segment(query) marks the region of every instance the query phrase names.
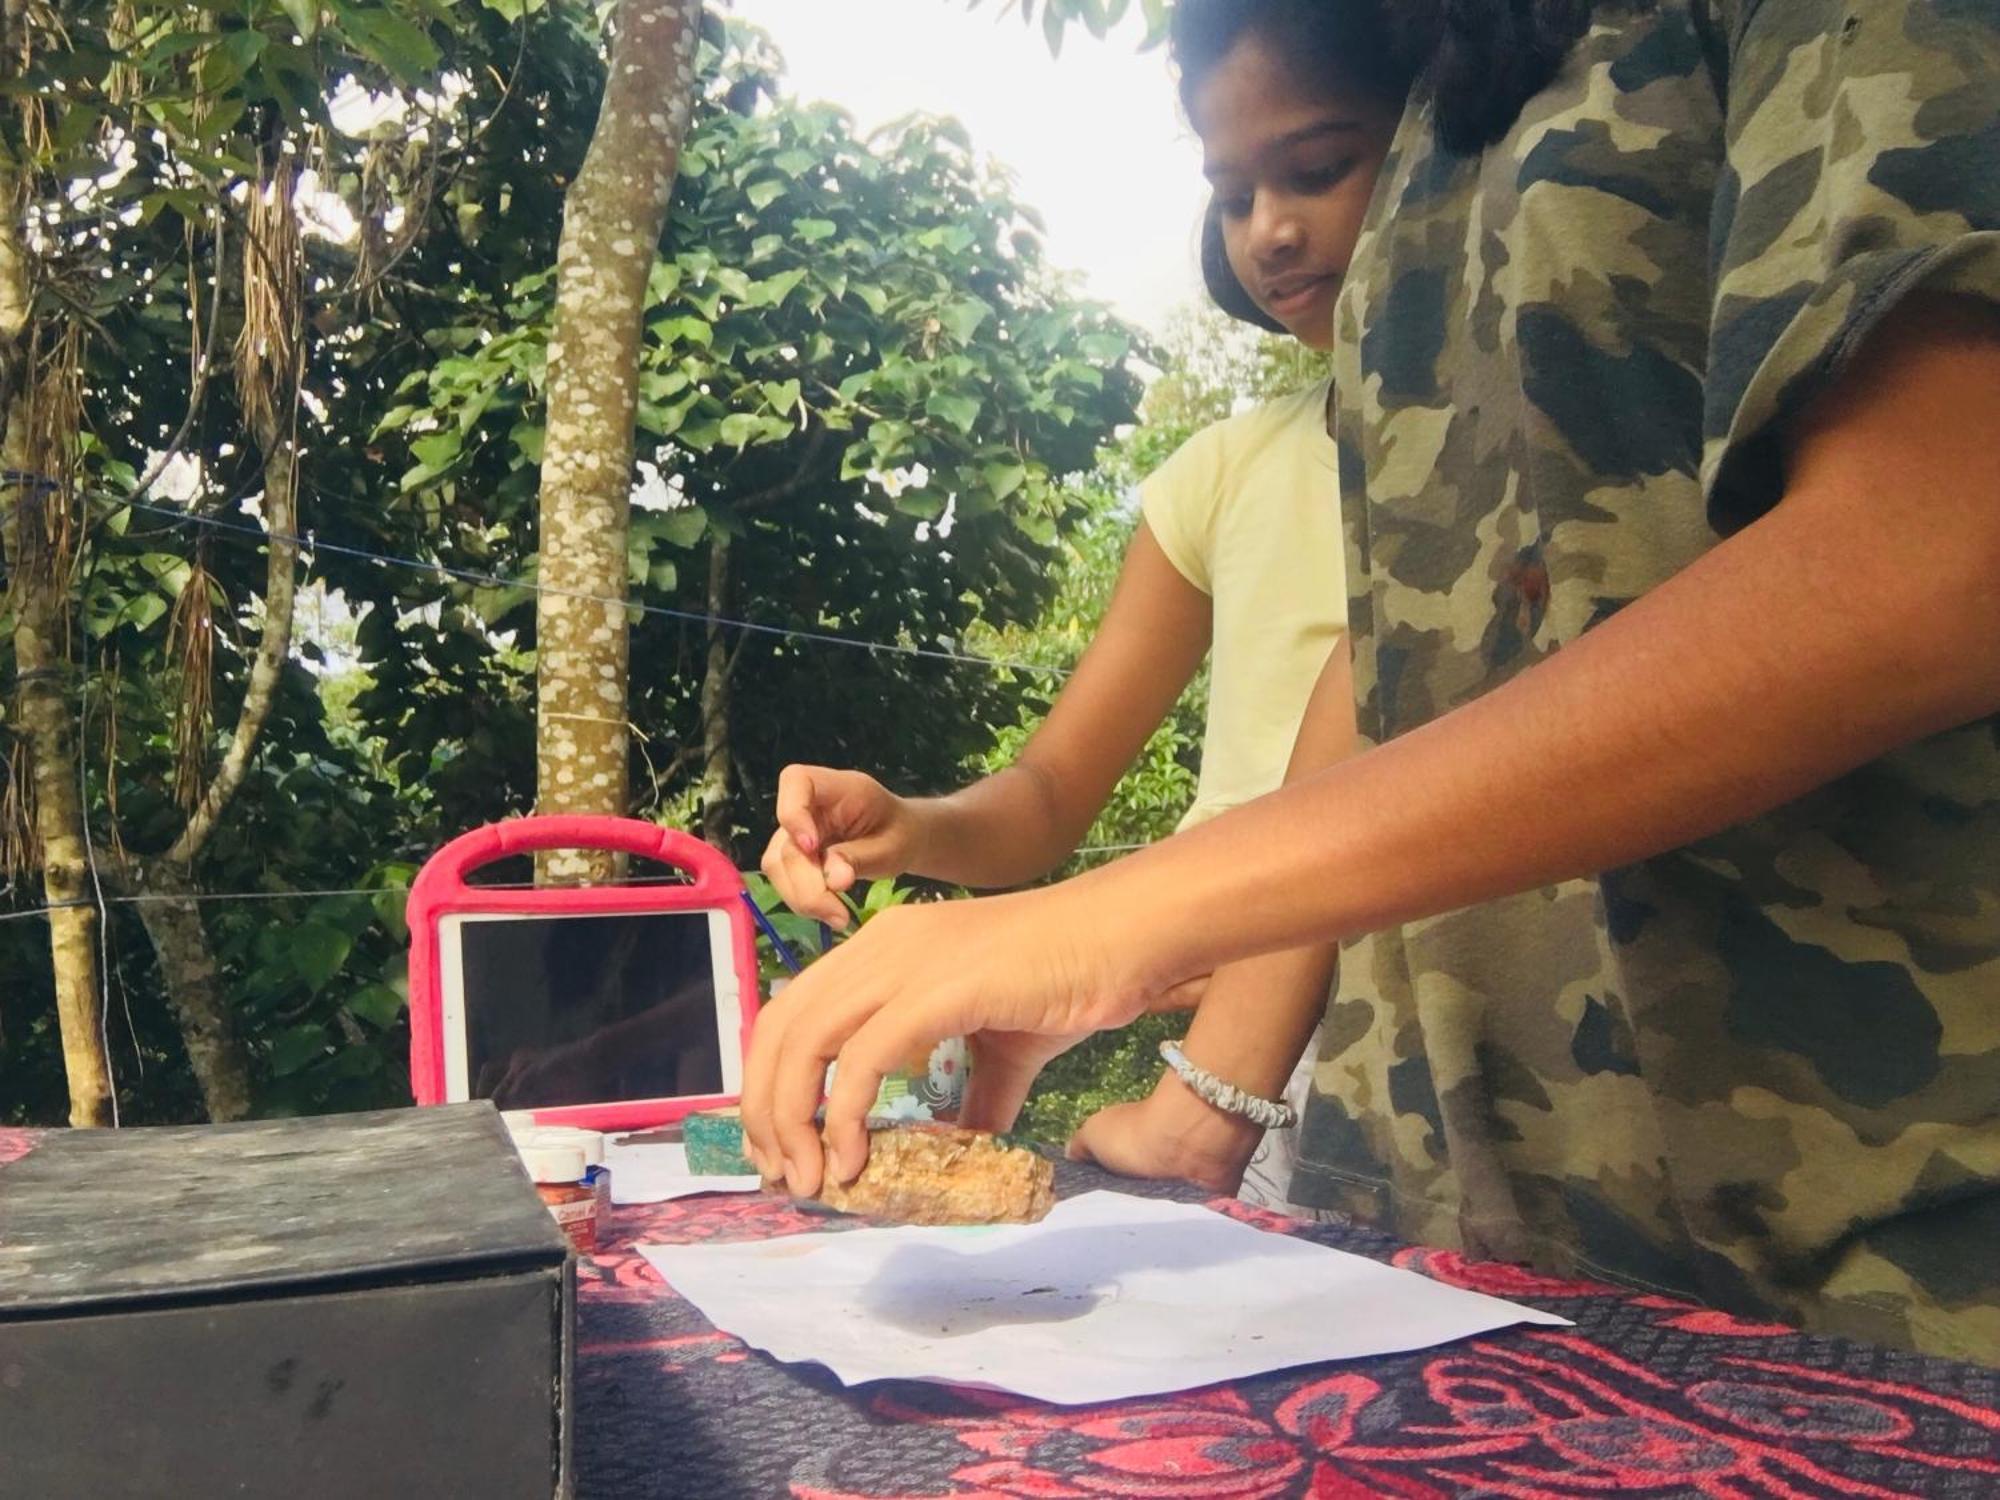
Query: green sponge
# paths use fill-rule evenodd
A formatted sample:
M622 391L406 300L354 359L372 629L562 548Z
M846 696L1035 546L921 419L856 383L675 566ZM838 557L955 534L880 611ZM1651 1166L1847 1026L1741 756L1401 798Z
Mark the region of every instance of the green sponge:
M740 1108L726 1107L692 1113L684 1120L683 1137L689 1173L697 1175L747 1175L756 1171L744 1154Z

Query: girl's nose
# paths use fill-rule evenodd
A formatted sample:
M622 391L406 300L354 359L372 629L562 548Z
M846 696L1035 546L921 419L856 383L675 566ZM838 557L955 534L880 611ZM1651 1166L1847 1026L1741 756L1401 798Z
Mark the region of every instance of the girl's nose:
M1256 253L1265 257L1290 255L1297 252L1303 244L1303 226L1298 217L1283 203L1268 204L1259 200L1253 242Z

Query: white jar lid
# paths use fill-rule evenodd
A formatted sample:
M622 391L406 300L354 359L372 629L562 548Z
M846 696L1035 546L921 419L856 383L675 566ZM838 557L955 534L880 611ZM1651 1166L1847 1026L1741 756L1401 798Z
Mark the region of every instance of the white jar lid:
M605 1139L602 1133L575 1127L537 1125L524 1116L508 1119L508 1131L518 1151L531 1146L572 1146L582 1151L587 1166L603 1165L605 1153Z
M573 1144L526 1141L519 1144L520 1156L532 1180L539 1184L574 1184L581 1180L588 1169L583 1149Z

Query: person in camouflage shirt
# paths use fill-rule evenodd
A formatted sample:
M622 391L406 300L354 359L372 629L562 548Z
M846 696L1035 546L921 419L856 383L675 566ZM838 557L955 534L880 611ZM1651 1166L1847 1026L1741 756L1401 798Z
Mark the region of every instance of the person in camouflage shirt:
M1448 1247L1613 1278L1823 1330L2000 1363L2000 435L2000 4L1993 0L1707 0L1396 0L1427 73L1386 162L1337 312L1336 406L1360 723L1373 748L1339 768L1060 888L894 914L828 958L764 1015L745 1077L751 1147L809 1191L823 1167L811 1113L823 1060L842 1065L825 1121L832 1171L859 1169L861 1109L878 1073L923 1040L963 1032L1016 1075L1074 1033L1123 1021L1223 962L1330 932L1347 936L1292 1194Z
M1338 314L1337 429L1349 506L1350 603L1363 734L1381 744L1430 721L1548 656L1773 507L1782 493L1784 424L1824 387L1875 323L1914 288L2000 294L2000 41L1991 4L1607 4L1503 135L1476 155L1448 151L1428 109L1409 111L1376 193ZM1304 1131L1298 1201L1348 1210L1429 1242L1621 1280L1880 1340L2000 1359L2000 765L1990 721L1910 745L1769 815L1624 869L1375 933L1346 950ZM1682 669L1666 647L1660 689Z

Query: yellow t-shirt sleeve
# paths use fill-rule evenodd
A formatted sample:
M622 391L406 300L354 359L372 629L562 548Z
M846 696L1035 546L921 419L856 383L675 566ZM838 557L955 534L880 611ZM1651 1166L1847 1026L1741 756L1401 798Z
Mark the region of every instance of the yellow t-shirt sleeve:
M1215 592L1210 562L1214 554L1215 530L1223 495L1221 441L1217 428L1213 425L1190 438L1140 486L1142 516L1173 567L1190 583L1206 595Z

